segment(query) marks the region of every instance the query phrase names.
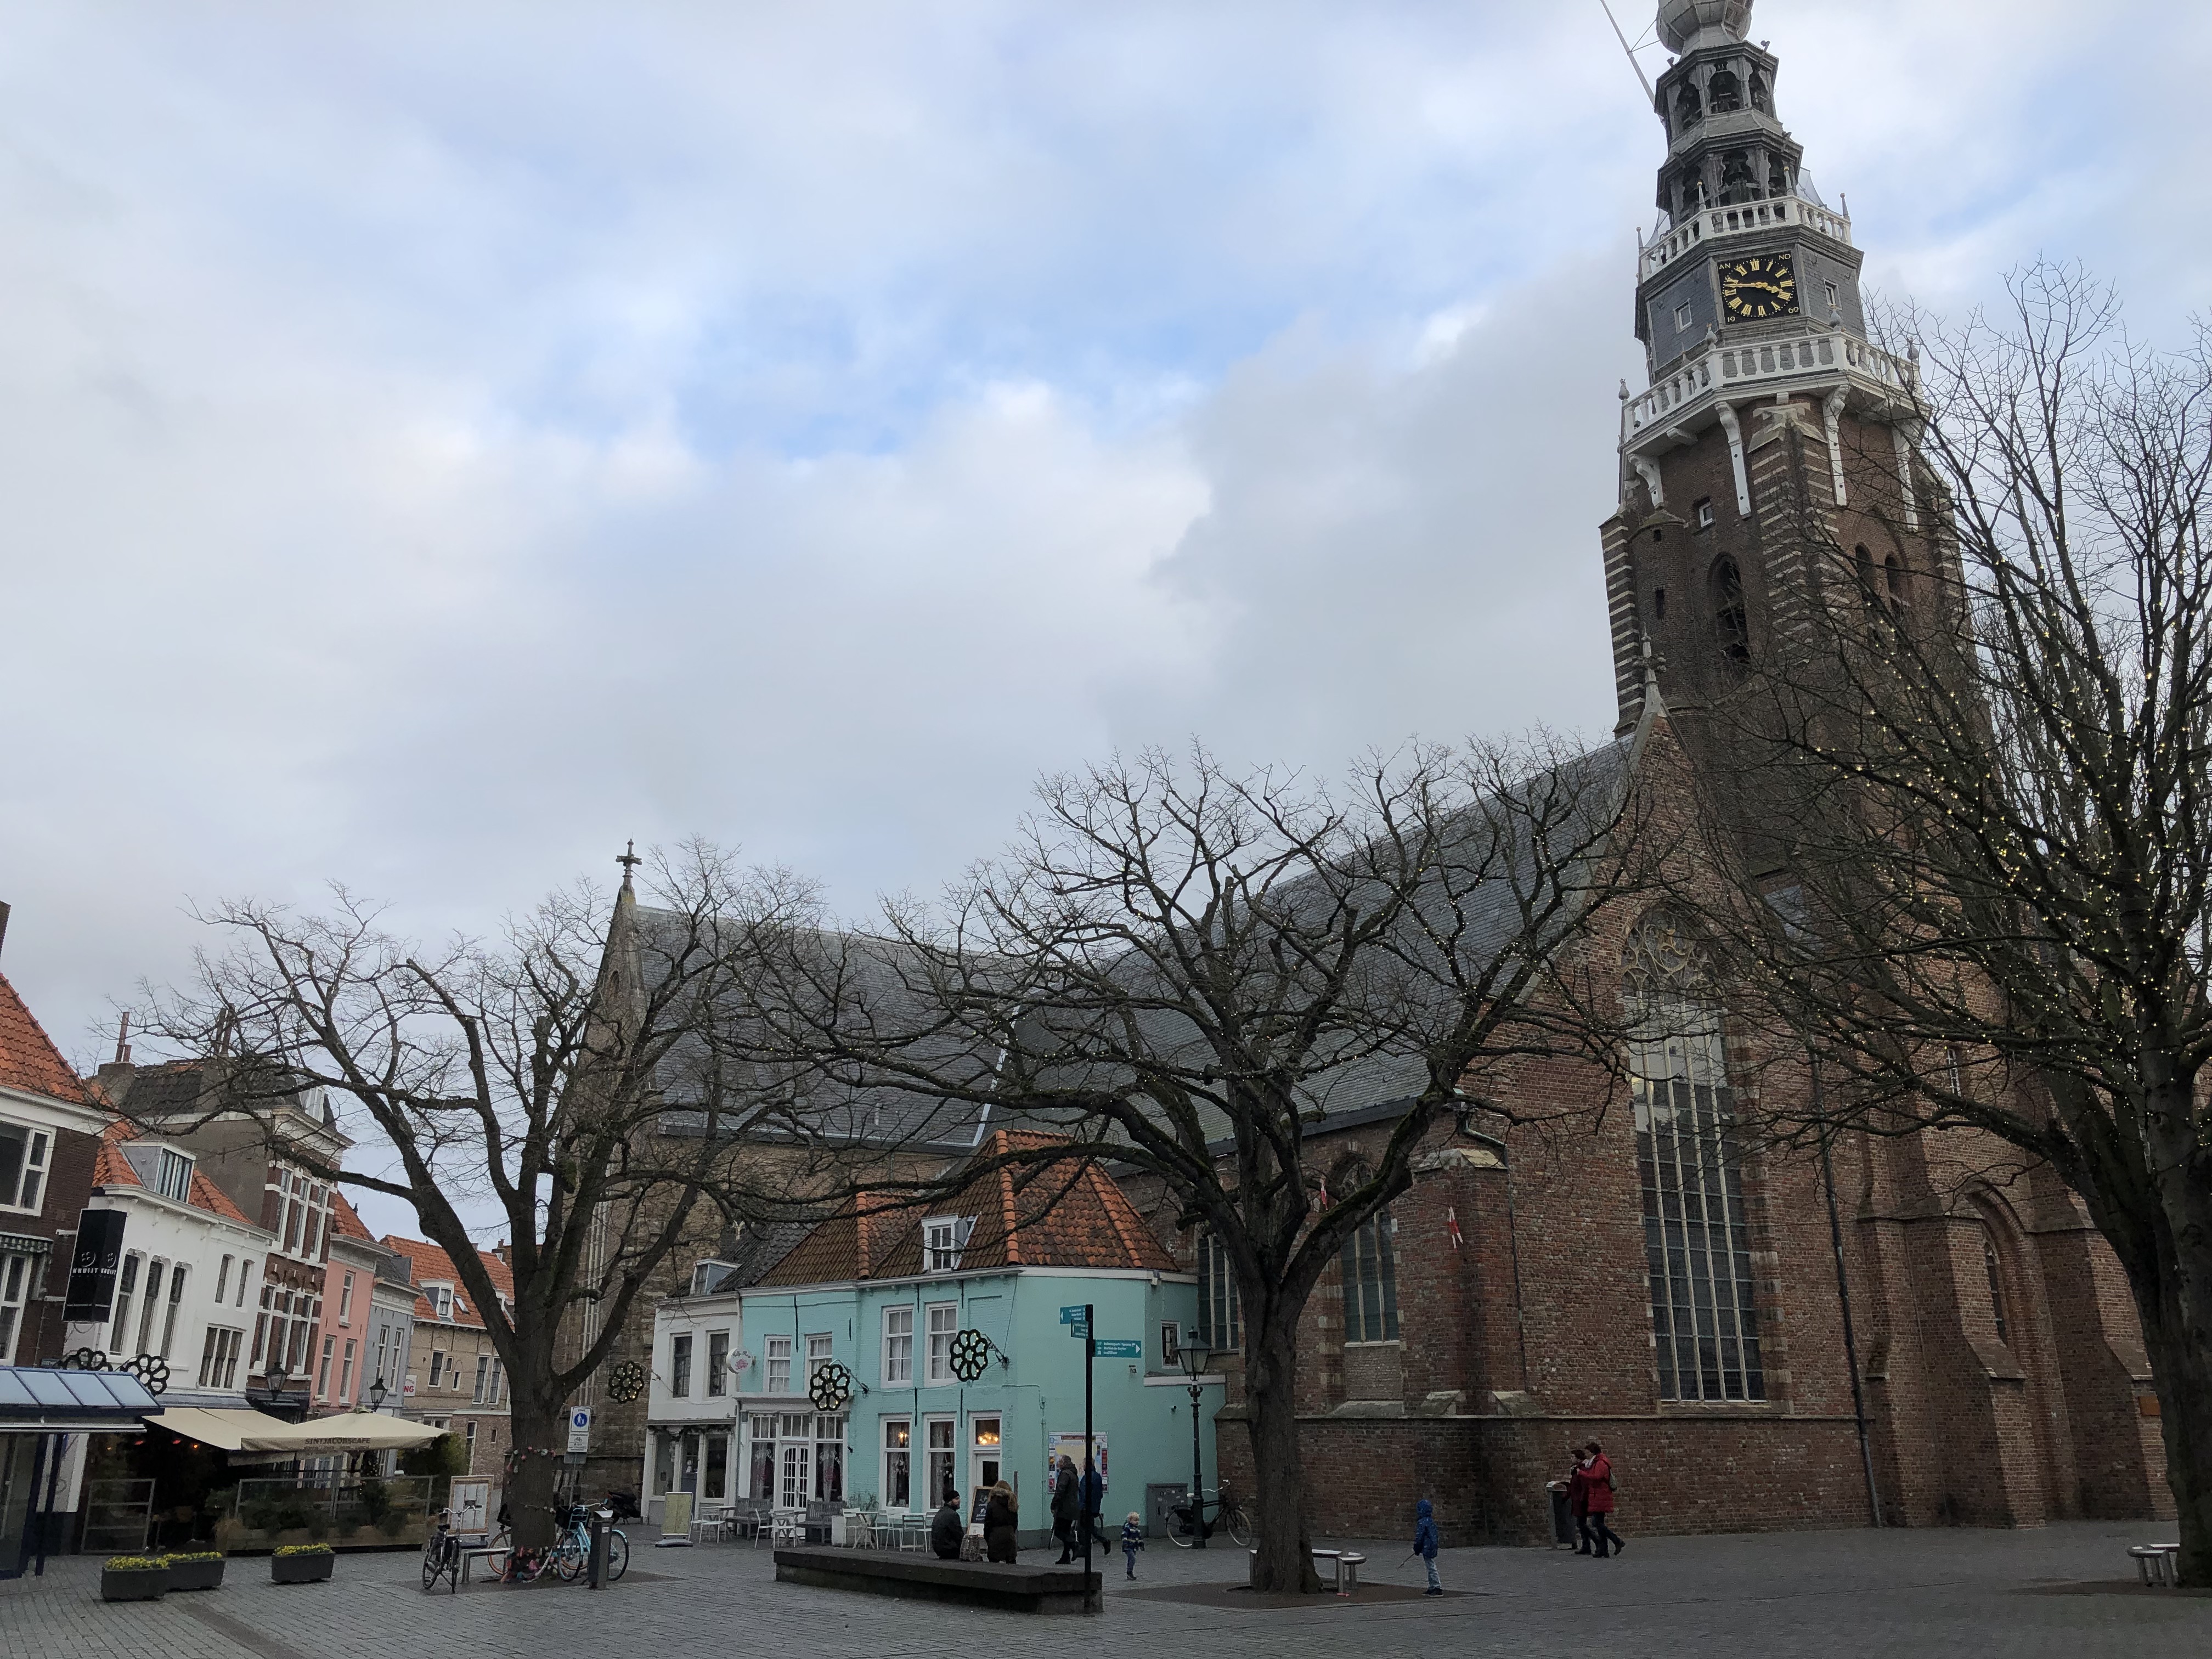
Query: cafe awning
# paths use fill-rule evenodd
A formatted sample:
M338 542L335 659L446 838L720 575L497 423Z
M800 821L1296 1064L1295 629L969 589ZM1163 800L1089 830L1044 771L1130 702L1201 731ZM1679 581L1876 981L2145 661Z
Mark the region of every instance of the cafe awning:
M162 1412L155 1396L133 1376L122 1372L38 1367L0 1367L0 1432L28 1433L127 1428Z
M410 1449L439 1437L445 1431L374 1413L352 1412L291 1423L252 1409L177 1407L165 1413L157 1426L191 1440L226 1451L291 1456L307 1456L377 1450Z

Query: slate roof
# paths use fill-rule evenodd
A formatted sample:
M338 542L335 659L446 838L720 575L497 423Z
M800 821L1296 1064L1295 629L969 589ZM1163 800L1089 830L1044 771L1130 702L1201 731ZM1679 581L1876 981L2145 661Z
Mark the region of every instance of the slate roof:
M4 975L0 975L0 1085L72 1104L87 1105L94 1103L86 1089Z
M386 1235L377 1242L406 1260L411 1281L418 1288L416 1317L432 1324L445 1323L465 1328L484 1329L485 1324L448 1253L433 1243ZM495 1288L513 1302L514 1294L513 1275L507 1263L491 1252L478 1250L477 1255ZM431 1281L453 1285L456 1298L451 1319L440 1322L427 1294L421 1293L420 1287Z
M1176 1262L1103 1166L1081 1157L1006 1166L997 1163L1012 1154L1069 1144L1061 1137L998 1130L988 1137L977 1157L981 1169L949 1199L928 1205L887 1204L872 1210L864 1194L859 1214L820 1224L758 1282L764 1285L791 1285L914 1277L923 1273L922 1222L939 1216L972 1218L975 1224L962 1254L961 1272L1025 1267L1177 1271Z
M1316 1121L1407 1106L1428 1086L1427 1068L1419 1053L1406 1048L1362 1053L1335 1066L1319 1066L1299 1086ZM1469 963L1494 962L1517 941L1522 928L1516 896L1536 874L1535 850L1524 843L1515 849L1512 879L1500 875L1461 896L1456 923L1464 929L1462 957ZM1574 793L1587 830L1597 830L1617 800L1632 755L1632 738L1623 736L1563 762L1549 774ZM1202 1076L1218 1070L1214 1058L1188 1018L1170 1008L1146 1008L1137 1012L1137 1042L1144 1056L1170 1070ZM1048 1133L1066 1133L1077 1125L1076 1115L1045 1109L1007 1116L1003 1127ZM1109 1086L1116 1069L1102 1062L1083 1071L1073 1067L1046 1073L1047 1082L1055 1087ZM1230 1141L1235 1132L1231 1119L1211 1102L1198 1097L1193 1103L1209 1145ZM1050 1047L1048 1030L1036 1045L1040 1052ZM1434 982L1415 981L1416 988L1435 991ZM1440 909L1448 903L1439 895L1433 902Z
M815 1080L789 1110L789 1121L755 1130L765 1138L801 1136L826 1142L967 1152L977 1145L988 1123L987 1109L934 1099L896 1087L852 1088ZM896 942L860 935L825 932L811 936L816 964L841 977L850 998L882 1020L908 1022L918 1028L903 1050L908 1059L980 1080L988 1078L997 1059L995 1051L980 1049L953 1036L927 1032L927 1004L908 988L908 976L919 964ZM663 1115L663 1128L678 1133L703 1127L703 1049L690 1043L678 1046L662 1064L660 1083L670 1108ZM641 953L640 969L650 984L654 979L656 957L663 963L684 937L686 917L640 905L634 910Z

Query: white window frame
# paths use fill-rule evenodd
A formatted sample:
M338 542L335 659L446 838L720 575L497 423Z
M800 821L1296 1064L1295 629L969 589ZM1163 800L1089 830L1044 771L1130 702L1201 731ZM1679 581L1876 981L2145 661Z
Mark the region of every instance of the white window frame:
M925 1317L927 1339L927 1380L929 1386L946 1386L957 1382L950 1367L950 1352L952 1339L958 1330L959 1304L950 1302L927 1304Z
M345 1341L342 1357L342 1365L337 1398L340 1404L344 1403L352 1397L358 1341L349 1336Z
M174 1358L174 1345L189 1270L188 1263L177 1262L171 1265L169 1288L162 1326L161 1346L156 1351L164 1360Z
M879 1419L882 1425L880 1440L879 1477L877 1489L883 1506L913 1509L914 1422L910 1417L888 1416ZM902 1462L906 1474L907 1497L895 1506L892 1497L894 1486L890 1469ZM894 1431L903 1429L906 1441L902 1446L893 1445Z
M817 1370L834 1360L832 1335L826 1333L806 1334L805 1340L805 1348L803 1392L811 1393Z
M938 1498L945 1485L957 1489L960 1485L957 1419L949 1414L927 1416L923 1419L921 1450L924 1459L924 1496L929 1508L938 1508Z
M120 1269L109 1343L110 1353L121 1354L126 1348L129 1338L129 1324L145 1259L141 1253L125 1253Z
M705 1393L707 1396L716 1398L726 1397L730 1392L730 1376L728 1363L731 1343L731 1332L726 1329L716 1329L707 1332Z
M350 1307L354 1294L356 1277L355 1273L349 1271L343 1274L340 1302L337 1316L340 1323L349 1322Z
M883 1384L888 1388L904 1388L915 1385L914 1351L916 1309L909 1304L888 1306L883 1310ZM902 1320L903 1329L894 1328Z
M793 1392L791 1385L793 1339L788 1335L769 1335L763 1340L764 1391L772 1395L788 1395Z
M940 1216L927 1218L923 1224L924 1271L932 1274L957 1272L975 1223L975 1217Z
M477 1358L477 1361L471 1403L481 1405L486 1403L489 1373L490 1356L480 1352Z
M13 1364L15 1346L20 1334L23 1311L31 1297L37 1266L36 1258L27 1255L0 1255L0 1365Z
M667 1382L670 1398L685 1399L690 1398L694 1343L694 1334L688 1332L672 1333Z
M206 1329L198 1386L204 1389L232 1389L236 1386L237 1370L245 1334L242 1328L209 1325Z
M158 1151L155 1189L161 1196L179 1203L189 1203L194 1160L187 1154L164 1146Z
M31 1125L0 1119L0 1134L21 1137L23 1152L13 1179L12 1189L0 1196L0 1209L36 1214L42 1207L51 1163L52 1143L52 1133Z

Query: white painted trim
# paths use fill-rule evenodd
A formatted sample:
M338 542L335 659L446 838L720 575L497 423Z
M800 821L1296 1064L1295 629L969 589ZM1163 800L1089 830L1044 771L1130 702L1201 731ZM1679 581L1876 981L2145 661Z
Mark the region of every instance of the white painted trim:
M1143 1387L1161 1388L1171 1387L1186 1389L1192 1385L1193 1379L1178 1374L1146 1374L1142 1379ZM1211 1386L1225 1386L1226 1378L1224 1373L1201 1373L1195 1380L1196 1385L1202 1388Z
M845 1293L862 1289L922 1286L951 1287L1012 1277L1061 1278L1150 1282L1156 1275L1163 1284L1197 1285L1195 1273L1143 1269L1103 1269L1023 1266L998 1267L952 1273L926 1273L895 1278L818 1282L806 1285L746 1287L735 1294L746 1300L778 1300L811 1294Z
M1751 515L1751 503L1741 423L1732 405L1722 401L1715 405L1717 416L1727 436L1740 516L1748 519Z

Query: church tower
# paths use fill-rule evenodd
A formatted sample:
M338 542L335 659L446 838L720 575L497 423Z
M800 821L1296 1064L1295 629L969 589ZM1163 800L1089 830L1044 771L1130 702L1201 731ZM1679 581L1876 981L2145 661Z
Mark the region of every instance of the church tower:
M1691 714L1723 696L1768 652L1787 649L1804 607L1857 589L1908 604L1917 571L1931 568L1912 487L1915 365L1869 343L1859 286L1861 259L1846 213L1826 204L1802 168L1802 149L1778 116L1778 59L1746 38L1753 0L1661 0L1657 29L1674 59L1658 81L1653 105L1668 141L1657 176L1657 228L1638 243L1635 329L1646 353L1646 388L1621 387L1620 503L1601 529L1620 724L1632 726L1642 708L1647 645L1669 708Z

